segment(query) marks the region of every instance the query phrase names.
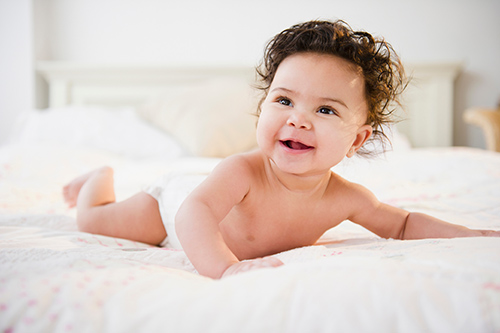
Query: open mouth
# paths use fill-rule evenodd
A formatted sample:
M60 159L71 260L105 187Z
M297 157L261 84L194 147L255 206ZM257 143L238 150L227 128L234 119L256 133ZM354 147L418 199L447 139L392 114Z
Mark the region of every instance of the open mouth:
M314 147L306 145L300 142L296 141L288 140L284 140L286 141L280 141L283 146L290 148L288 149L297 150L306 150L313 149Z

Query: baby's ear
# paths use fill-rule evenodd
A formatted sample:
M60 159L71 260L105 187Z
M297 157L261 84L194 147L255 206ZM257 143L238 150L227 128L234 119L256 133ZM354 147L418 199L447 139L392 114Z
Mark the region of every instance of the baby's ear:
M345 155L349 158L351 158L363 145L370 137L372 134L373 130L372 126L368 125L365 124L359 128L357 133L356 138L347 154Z

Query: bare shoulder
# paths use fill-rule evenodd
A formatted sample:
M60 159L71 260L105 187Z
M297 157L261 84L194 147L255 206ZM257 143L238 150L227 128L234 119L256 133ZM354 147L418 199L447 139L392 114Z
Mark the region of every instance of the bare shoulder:
M380 236L386 238L396 238L400 234L408 213L402 209L391 206L380 202L370 190L359 184L346 180L340 176L336 175L334 179L337 186L339 195L335 195L335 199L340 202L341 206L344 210L345 218L362 226Z
M239 196L244 195L250 188L252 183L257 176L258 171L260 167L259 163L261 159L259 152L250 152L230 156L222 160L209 175L201 188L224 189L225 193Z
M331 190L337 192L342 192L342 194L346 194L354 196L367 196L365 195L371 196L372 194L367 188L362 185L358 184L359 183L352 182L333 172L332 172L330 181L331 185Z
M341 202L344 208L345 206L350 219L359 212L365 212L375 208L380 203L372 192L364 186L350 181L332 172L329 190L334 200Z
M261 169L263 164L261 155L259 151L251 151L253 152L242 153L233 155L226 158L220 162L214 170L215 173L219 174L223 174L227 176L234 177L241 177L250 176Z

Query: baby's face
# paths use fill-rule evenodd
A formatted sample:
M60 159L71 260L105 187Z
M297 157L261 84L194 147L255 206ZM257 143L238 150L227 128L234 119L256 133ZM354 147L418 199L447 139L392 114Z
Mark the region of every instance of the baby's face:
M311 53L301 53L287 57L279 66L266 98L263 103L257 130L257 141L262 150L282 171L296 173L324 172L341 161L346 156L352 156L357 148L371 135L371 127L366 125L367 105L364 95L364 78L354 65L344 59L330 55Z

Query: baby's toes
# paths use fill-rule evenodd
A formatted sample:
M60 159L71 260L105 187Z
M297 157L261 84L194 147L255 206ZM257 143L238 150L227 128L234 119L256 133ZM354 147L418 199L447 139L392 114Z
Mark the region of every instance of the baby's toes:
M73 191L71 191L71 186L69 185L67 185L63 187L63 198L70 208L75 206L77 197L75 196Z

